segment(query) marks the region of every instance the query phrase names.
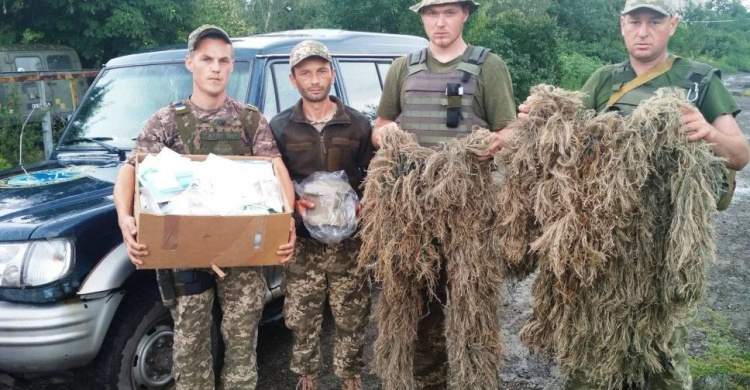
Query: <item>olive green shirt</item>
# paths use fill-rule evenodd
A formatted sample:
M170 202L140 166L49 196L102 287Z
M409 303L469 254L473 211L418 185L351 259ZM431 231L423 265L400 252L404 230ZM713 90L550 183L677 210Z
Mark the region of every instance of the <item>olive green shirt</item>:
M726 88L718 75L714 73L706 88L702 104L698 108L708 122L713 123L716 118L725 114L731 114L735 116L741 111L737 103ZM583 101L585 108L594 109L599 112L605 108L612 94L612 70L615 65L609 65L600 68L588 79L581 91L587 94ZM685 80L692 67L693 61L677 57L671 69L645 84L657 88L673 86L678 80ZM637 77L628 63L627 72L632 72L632 78Z
M482 66L477 79L477 88L474 96L473 107L474 114L485 121L491 126L491 130L497 130L505 128L510 122L514 120L516 115L513 91L509 72L502 58L491 52ZM405 94L403 86L408 74L408 56L396 59L390 67L384 86L377 113L378 117L388 120L395 121L404 110ZM447 63L442 63L432 57L428 50L426 65L430 72L439 73L448 73L454 71L464 55L461 55Z

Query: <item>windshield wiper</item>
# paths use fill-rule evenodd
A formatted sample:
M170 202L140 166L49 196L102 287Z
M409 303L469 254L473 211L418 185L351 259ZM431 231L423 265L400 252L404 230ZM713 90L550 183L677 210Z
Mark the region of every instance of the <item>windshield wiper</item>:
M81 137L70 140L67 140L63 145L68 145L81 142L89 142L94 143L100 146L106 150L110 153L118 155L120 161L125 161L125 151L101 141L110 141L114 139L110 137Z

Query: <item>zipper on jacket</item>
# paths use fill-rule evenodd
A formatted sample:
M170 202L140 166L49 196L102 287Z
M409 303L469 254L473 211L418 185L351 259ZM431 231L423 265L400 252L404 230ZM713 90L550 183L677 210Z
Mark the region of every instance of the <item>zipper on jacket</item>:
M325 146L324 137L322 130L320 133L320 140L321 158L321 162L323 167L326 167L326 158L327 150Z

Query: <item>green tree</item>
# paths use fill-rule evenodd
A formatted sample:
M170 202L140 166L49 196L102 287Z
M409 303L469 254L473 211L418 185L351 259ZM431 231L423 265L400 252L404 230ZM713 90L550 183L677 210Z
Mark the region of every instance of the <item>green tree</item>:
M507 64L510 71L517 103L522 102L528 95L531 87L540 83L546 83L555 84L558 79L559 65L559 50L556 39L557 33L556 19L543 12L529 12L527 3L521 7L513 8L501 2L497 4L497 8L491 6L477 12L474 17L465 34L468 42L493 49Z

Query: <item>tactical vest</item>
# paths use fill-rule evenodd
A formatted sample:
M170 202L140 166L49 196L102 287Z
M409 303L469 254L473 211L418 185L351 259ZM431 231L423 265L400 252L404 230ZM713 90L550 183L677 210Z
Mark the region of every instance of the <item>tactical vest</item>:
M686 90L686 100L697 107L700 107L705 96L705 90L711 79L714 73L720 76L719 70L702 63L693 62L691 68L686 74L685 78L677 81L673 86ZM645 100L653 96L658 87L651 86L647 83L638 87L627 93L611 106L605 107L604 111L618 111L624 116L630 115L641 101ZM634 78L634 73L629 66L629 61L614 65L612 72L612 95L620 90L623 86Z
M226 118L217 118L206 120L195 116L186 101L180 101L169 104L174 112L178 132L183 142L188 147L190 154L201 155L212 153L219 155L253 155L252 143L260 121L260 114L257 108L251 105L245 105L245 109L240 112L239 118L241 125L239 126L227 122Z
M169 104L175 115L175 119L179 136L188 149L190 154L203 155L211 153L219 155L253 155L252 142L260 122L260 114L257 108L248 104L240 113L240 127L227 122L225 118L217 118L206 120L196 117L192 111L187 101L178 101ZM191 270L158 270L157 275L157 281L164 306L171 308L176 305L176 299L181 296L187 296L200 294L212 288L215 283L213 275L206 271L189 269Z
M705 97L705 91L714 74L721 77L720 70L705 64L692 62L692 66L683 79L677 81L673 86L679 87L686 90L686 100L690 103L699 108L702 104ZM622 116L630 115L641 101L651 98L658 88L647 85L642 85L627 93L611 106L605 107L603 111L618 111ZM735 188L735 171L724 170L724 181L716 194L717 200L717 210L722 211L730 205ZM614 65L612 72L612 94L616 93L627 83L633 79L634 74L632 70L628 71L629 61Z
M474 115L473 102L476 91L479 73L483 64L490 53L489 49L470 45L455 70L447 73L430 72L426 65L428 49L408 55L408 74L404 83L405 98L404 110L397 119L402 129L417 135L420 145L431 146L471 132L474 125L486 128L490 125L482 119Z

